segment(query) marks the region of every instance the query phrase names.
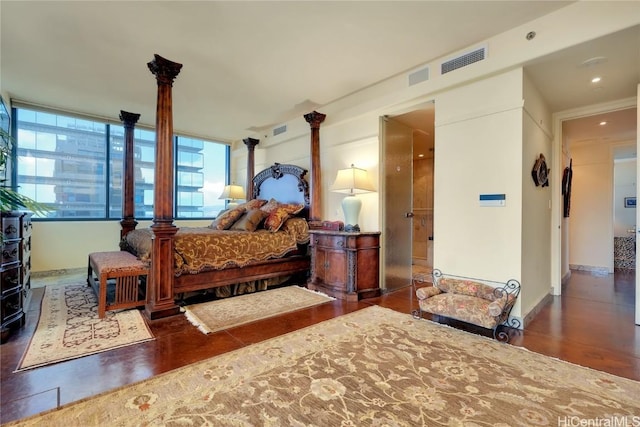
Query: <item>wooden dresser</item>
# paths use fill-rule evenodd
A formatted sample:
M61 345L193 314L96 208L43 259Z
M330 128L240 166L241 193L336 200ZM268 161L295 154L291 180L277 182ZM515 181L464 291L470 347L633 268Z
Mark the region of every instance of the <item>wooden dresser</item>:
M31 255L31 214L20 212L1 212L1 221L3 237L2 242L2 259L0 265L0 282L1 286L0 303L0 342L4 343L14 329L23 326L25 321L25 299L30 289Z
M318 230L310 230L311 240L311 277L307 285L309 289L316 290L337 298L355 301L365 298L380 296L379 277L379 252L380 232L353 232Z

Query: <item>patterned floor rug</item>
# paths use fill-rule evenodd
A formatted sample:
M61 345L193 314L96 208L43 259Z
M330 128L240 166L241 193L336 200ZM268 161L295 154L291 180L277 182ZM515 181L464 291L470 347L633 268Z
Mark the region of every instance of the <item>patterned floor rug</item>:
M139 425L152 426L180 425L251 426L491 426L595 425L630 425L640 412L640 383L565 362L513 346L377 306L373 306L187 366L123 388L8 425L37 426Z
M75 283L56 286L47 286L43 297L40 318L36 329L29 345L19 364L17 371L39 367L46 365L89 355L154 339L141 314L137 309L117 312L108 312L103 319L99 319L97 313L97 299L92 289L85 284L79 284Z
M297 286L288 286L269 290L252 293L214 301L190 305L184 307L186 317L204 333L210 333L281 314L321 304L325 302L335 300L332 297Z

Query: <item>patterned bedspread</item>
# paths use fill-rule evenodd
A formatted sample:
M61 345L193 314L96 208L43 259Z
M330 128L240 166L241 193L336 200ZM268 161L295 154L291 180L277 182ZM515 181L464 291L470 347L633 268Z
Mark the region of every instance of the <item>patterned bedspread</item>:
M251 263L284 256L298 248L298 244L305 244L309 242L309 231L307 221L302 218L290 218L278 232L272 232L262 229L251 232L244 231L218 230L206 227L184 227L179 229L174 239L174 251L175 275L190 274L196 274L204 270L221 269L229 267L242 267ZM145 262L150 260L152 230L147 228L135 230L127 234L122 243L123 248L132 252Z

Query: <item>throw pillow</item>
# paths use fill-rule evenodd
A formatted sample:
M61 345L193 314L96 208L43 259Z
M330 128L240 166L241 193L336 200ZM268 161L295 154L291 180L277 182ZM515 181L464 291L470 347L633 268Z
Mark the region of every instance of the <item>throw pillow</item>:
M278 207L279 203L278 201L272 198L267 202L267 203L260 207L260 209L269 213L276 209Z
M268 214L268 216L265 220L264 224L264 228L272 232L275 232L279 230L287 219L291 216L285 209L279 208L275 208L272 212Z
M243 231L247 231L254 232L262 222L269 214L259 209L253 209L243 214L230 228L230 230Z
M253 210L253 209L257 209L261 207L267 203L267 201L263 199L253 199L239 205L238 207L244 207L247 212Z
M208 227L219 230L225 230L232 226L240 217L245 211L244 208L236 207L238 208L231 209L223 213L216 218Z

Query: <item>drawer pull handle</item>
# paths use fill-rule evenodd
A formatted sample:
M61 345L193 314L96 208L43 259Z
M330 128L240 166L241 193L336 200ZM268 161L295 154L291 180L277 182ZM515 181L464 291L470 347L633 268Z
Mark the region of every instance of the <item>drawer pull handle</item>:
M337 241L337 245L341 247L342 247L344 246L344 242L343 241L339 241L338 243Z

